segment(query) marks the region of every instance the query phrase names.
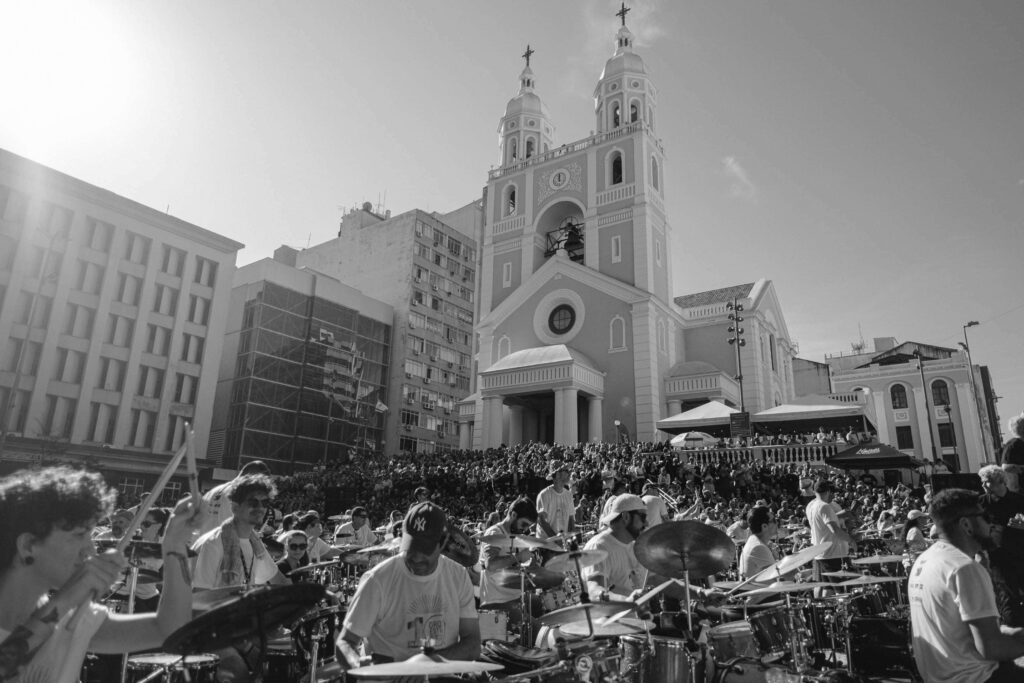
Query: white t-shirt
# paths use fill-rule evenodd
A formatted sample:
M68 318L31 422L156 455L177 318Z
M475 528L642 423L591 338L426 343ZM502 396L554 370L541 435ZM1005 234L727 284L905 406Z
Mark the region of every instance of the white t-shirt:
M308 545L307 552L312 563L317 563L321 561L326 553L332 550L331 546L328 544L320 537L310 538L307 536Z
M493 603L501 603L521 598L522 590L515 588L509 588L498 585L494 578L496 571L487 569L486 564L489 560L510 556L508 545L480 543L480 559L483 570L480 577L479 595L481 606ZM509 534L501 523L485 530L484 536L499 535L509 539Z
M342 546L349 545L364 547L376 545L377 541L375 533L365 521L359 529L355 529L351 522L346 522L337 529L335 535L335 543Z
M914 658L922 678L930 683L979 683L988 679L998 667L998 662L983 659L977 650L967 621L988 617L999 617L990 575L979 563L946 541L940 540L919 556L912 567L908 585Z
M592 599L596 599L605 590L616 596L624 596L615 599L623 599L633 591L646 585L647 571L636 558L633 542L623 543L614 537L610 529L605 529L593 537L585 544L584 549L599 549L607 552L607 557L602 561L583 569L583 579L589 583L587 589ZM597 576L603 577L606 588L602 588L592 581Z
M343 626L359 637L367 638L372 652L402 661L419 652L424 638L434 639L434 648L441 649L459 641L459 620L465 618L477 619L472 585L465 567L442 555L434 572L425 576L418 576L409 571L404 561L404 553L383 562L365 573L349 607Z
M95 603L90 603L83 608L77 608L68 612L57 624L53 633L39 648L29 663L21 668L19 675L12 679L18 683L77 683L90 642L109 615L107 608ZM0 628L0 642L6 639L11 633ZM74 615L84 609L77 619Z
M742 519L734 522L726 529L727 535L735 542L739 543L747 541L752 535L749 527Z
M663 498L659 495L652 494L648 494L641 497L647 508L647 523L645 528L650 528L665 521L669 516L666 504Z
M200 537L192 547L198 552L194 571L193 584L195 588L206 589L221 587L220 565L223 554L223 545L221 541L221 528L218 527ZM238 541L242 555L244 567L250 567L250 585L260 585L268 583L276 576L278 569L269 552L263 554L262 561L257 561L253 564L253 551L250 539L240 537Z
M829 522L834 524L839 528L843 528L831 503L826 503L817 497L806 505L806 515L810 525L811 537L811 545L816 545L828 541L832 541L832 546L815 559L828 559L848 556L847 543L839 539L829 527Z
M739 570L741 579L747 579L774 563L776 559L770 547L761 541L757 536L752 534L746 541L741 553Z
M565 487L560 493L556 491L553 485L549 485L538 494L536 501L537 513L545 513L547 521L557 534L568 531L568 522L575 512L575 507L571 490ZM538 525L537 535L543 539L548 537L544 530Z

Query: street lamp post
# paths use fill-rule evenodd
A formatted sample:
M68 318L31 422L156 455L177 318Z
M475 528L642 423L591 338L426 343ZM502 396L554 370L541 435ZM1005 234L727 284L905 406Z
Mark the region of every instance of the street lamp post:
M925 378L923 366L923 359L919 350L915 350L913 355L918 359L918 367L921 379L929 437L929 442L931 450L932 461L934 464L937 460L935 442L935 433L933 427L931 412L928 401L928 389Z
M745 414L745 402L743 388L743 379L740 348L746 345L746 340L742 336L745 329L739 325L744 319L740 314L744 309L743 305L739 303L737 298L735 298L725 306L730 312L727 318L733 323L726 330L733 335L727 339L727 342L735 348L735 355L737 370L737 374L735 377L739 384L741 412Z
M984 435L982 431L983 427L981 405L975 381L972 358L967 333L968 328L980 325L979 321L971 320L962 326L964 337L964 342L960 344L967 354L969 375L972 394L975 406L975 411L977 416L979 433L981 437L982 448L984 449ZM986 459L988 454L983 454L982 461Z

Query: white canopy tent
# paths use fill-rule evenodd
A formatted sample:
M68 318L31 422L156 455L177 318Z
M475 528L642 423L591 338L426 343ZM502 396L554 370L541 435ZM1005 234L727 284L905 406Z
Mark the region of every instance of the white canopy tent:
M819 421L833 426L840 422L844 425L861 427L864 419L873 424L874 416L867 409L867 404L842 402L818 395L810 395L795 398L791 402L756 413L751 418L752 423L797 423Z
M740 411L717 401L711 401L692 409L661 420L656 423L657 429L673 434L679 434L693 430L704 430L708 427L719 426L728 426L730 422L730 416Z

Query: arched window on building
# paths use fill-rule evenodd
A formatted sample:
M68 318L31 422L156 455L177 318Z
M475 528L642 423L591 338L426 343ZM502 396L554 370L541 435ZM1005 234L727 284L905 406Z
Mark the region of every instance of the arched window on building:
M517 139L513 137L509 141L509 150L508 163L514 163L518 158L518 143Z
M510 216L515 214L517 209L517 191L515 185L509 185L506 190L505 207L505 216Z
M499 339L498 346L498 358L499 360L507 356L511 353L511 341L508 336L504 336Z
M615 185L623 182L623 156L621 152L617 151L612 153L610 168L610 184Z
M634 123L638 121L639 117L639 112L638 105L634 102L630 104L630 123Z
M612 105L611 115L611 119L612 128L618 128L621 124L621 115L620 106L617 102Z
M934 406L941 406L950 405L950 401L948 385L945 380L939 379L932 382L932 398Z
M893 409L908 409L908 402L906 389L904 385L900 384L895 384L890 388L890 393Z
M533 138L528 138L526 141L526 149L525 158L531 158L534 154L535 143Z
M617 315L610 321L610 341L609 350L622 350L626 348L625 339L625 321L622 317Z
M776 342L776 339L773 334L769 334L769 349L771 365L772 370L777 372Z
M659 184L659 166L656 158L652 157L651 162L651 177L652 185L656 190L660 189Z

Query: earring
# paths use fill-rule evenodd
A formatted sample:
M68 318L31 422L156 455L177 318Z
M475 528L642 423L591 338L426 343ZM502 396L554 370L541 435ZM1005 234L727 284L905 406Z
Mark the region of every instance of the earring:
M24 558L24 564L27 566L31 566L34 562L34 557L30 555Z

